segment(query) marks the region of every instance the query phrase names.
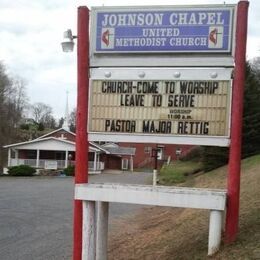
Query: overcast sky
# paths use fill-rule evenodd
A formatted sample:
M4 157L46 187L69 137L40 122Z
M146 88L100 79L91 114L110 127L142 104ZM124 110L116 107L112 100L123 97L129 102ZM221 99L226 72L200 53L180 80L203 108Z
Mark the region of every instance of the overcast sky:
M8 73L22 77L26 82L27 93L30 99L30 103L43 102L51 106L56 118L63 116L65 111L66 91L69 91L69 110L76 106L76 50L72 53L62 53L60 44L63 39L63 32L70 27L76 35L77 9L78 6L86 5L90 8L94 6L142 5L171 5L200 4L220 4L224 3L223 1L199 0L200 1L174 0L169 1L165 0L144 0L140 1L136 0L129 0L125 1L111 0L82 1L78 0L17 0L13 1L7 0L0 0L0 59L6 66ZM260 1L256 0L251 0L249 11L249 23L247 53L247 58L252 58L260 55ZM225 1L226 4L232 4L237 3L237 1Z

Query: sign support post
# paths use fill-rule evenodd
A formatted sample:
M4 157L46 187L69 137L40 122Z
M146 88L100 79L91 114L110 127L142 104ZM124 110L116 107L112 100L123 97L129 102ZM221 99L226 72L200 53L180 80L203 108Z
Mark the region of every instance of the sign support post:
M233 89L232 108L231 135L231 141L229 158L227 186L228 194L226 221L226 242L229 243L233 242L236 238L238 230L239 210L240 175L241 163L242 130L243 99L245 76L246 43L247 35L247 19L249 2L245 0L238 3L237 12L236 40L235 59L235 69Z
M153 177L153 186L156 186L157 184L157 177L158 161L158 150L157 145L155 149L152 149L152 155L154 158L154 162Z
M76 128L76 159L75 180L75 184L86 183L88 182L88 152L89 148L87 130L88 99L89 77L89 9L86 7L78 7L78 37L77 60L77 70L78 84L77 105ZM74 225L73 234L74 238L73 251L73 260L82 260L82 200L74 200Z

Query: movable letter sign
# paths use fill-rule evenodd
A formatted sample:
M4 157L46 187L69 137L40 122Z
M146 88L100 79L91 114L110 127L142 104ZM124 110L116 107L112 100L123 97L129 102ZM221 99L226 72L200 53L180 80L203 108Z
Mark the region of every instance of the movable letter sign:
M202 137L225 138L229 137L229 126L230 96L231 90L230 79L197 79L191 75L186 79L176 79L163 76L156 79L156 75L160 74L160 69L152 73L155 73L152 79L147 80L143 79L94 79L91 81L89 133L98 133L128 136L146 136L162 136L172 137L181 136L198 137ZM197 73L202 78L206 71L198 70L191 74Z

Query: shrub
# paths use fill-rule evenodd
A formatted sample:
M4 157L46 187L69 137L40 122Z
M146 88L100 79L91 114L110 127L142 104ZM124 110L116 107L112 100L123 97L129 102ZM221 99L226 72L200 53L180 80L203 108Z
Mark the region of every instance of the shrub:
M10 176L33 176L36 171L37 170L31 167L32 166L24 165L20 165L18 166L14 166L9 168L8 172Z
M29 130L29 125L27 124L21 124L20 127L20 129L27 130Z
M74 176L75 174L75 166L73 165L69 165L68 167L63 170L64 174L67 176Z
M203 152L203 157L202 161L204 166L204 171L207 172L222 166L228 163L228 148L224 147L219 147L205 146Z
M193 147L186 155L182 156L181 156L180 160L183 161L201 161L203 152L203 148L199 146L195 146L197 147Z

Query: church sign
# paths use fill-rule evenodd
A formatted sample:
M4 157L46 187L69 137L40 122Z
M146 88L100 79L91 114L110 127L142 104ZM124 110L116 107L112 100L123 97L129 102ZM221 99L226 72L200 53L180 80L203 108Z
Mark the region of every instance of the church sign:
M231 86L230 82L231 70L224 73L225 69L179 69L177 73L170 69L166 70L156 69L141 72L145 75L150 72L152 74L146 79L138 77L138 69L134 69L129 72L119 69L114 73L122 74L114 79L103 77L92 78L90 95L89 130L90 133L97 133L112 134L125 137L125 141L129 140L126 136L142 136L147 135L151 137L164 135L170 137L178 136L228 138L229 134L229 121ZM160 76L162 71L164 75ZM175 78L171 75L178 76Z
M234 6L220 6L212 7L165 7L147 8L143 9L138 7L128 8L92 8L92 22L93 28L91 33L93 50L94 53L147 53L156 52L160 53L167 52L184 52L221 53L231 53L233 31L232 30Z

